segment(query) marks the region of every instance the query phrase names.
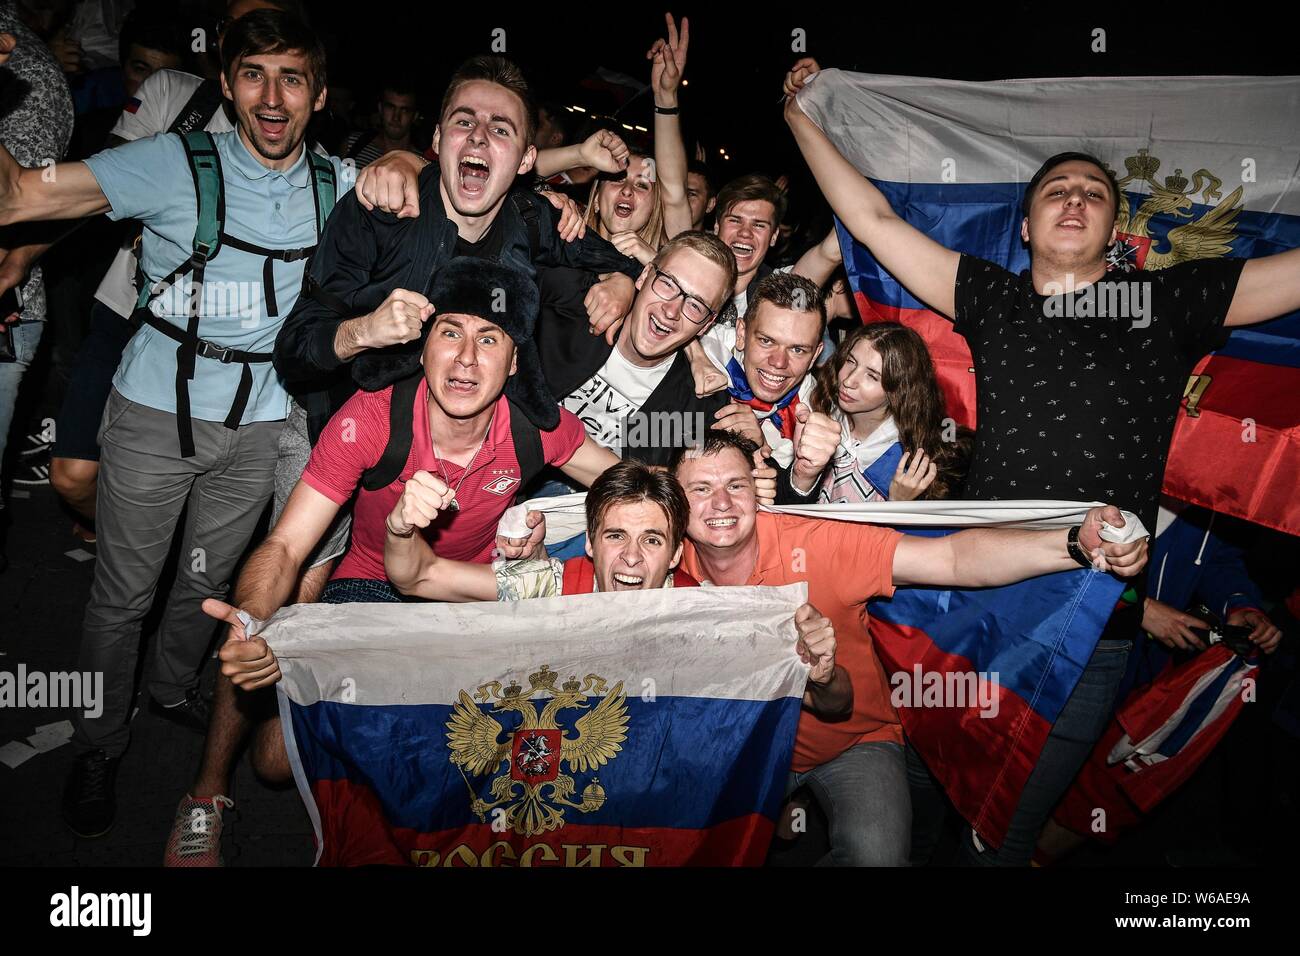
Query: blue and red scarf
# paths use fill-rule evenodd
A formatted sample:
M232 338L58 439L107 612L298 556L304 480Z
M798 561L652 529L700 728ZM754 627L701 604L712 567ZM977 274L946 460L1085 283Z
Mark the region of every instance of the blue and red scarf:
M796 424L795 410L800 401L799 397L800 383L778 401L774 403L767 402L756 397L750 387L742 364L733 356L728 362L727 369L730 378L729 393L734 400L752 408L758 413L759 420L770 419L778 429L784 438L793 440Z

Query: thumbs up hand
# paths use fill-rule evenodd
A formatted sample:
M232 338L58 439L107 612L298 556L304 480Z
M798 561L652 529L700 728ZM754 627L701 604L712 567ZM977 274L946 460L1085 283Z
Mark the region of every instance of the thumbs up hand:
M839 445L841 430L838 424L827 415L813 411L806 404L800 403L795 410L796 425L794 437L795 457L792 468L792 480L796 489L810 490L817 484Z

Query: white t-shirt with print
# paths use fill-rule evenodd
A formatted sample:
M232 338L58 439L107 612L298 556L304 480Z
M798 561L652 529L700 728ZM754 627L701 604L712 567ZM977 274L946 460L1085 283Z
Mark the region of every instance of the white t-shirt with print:
M676 357L675 353L657 365L647 368L637 366L628 361L616 347L600 370L560 403L578 418L590 437L604 447L618 453L622 447L629 417L637 413L668 372Z

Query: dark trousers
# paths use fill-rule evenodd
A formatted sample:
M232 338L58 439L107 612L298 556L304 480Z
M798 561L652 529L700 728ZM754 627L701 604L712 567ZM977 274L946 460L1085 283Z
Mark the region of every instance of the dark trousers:
M965 827L956 863L960 865L989 866L1029 866L1041 830L1110 722L1116 693L1124 675L1132 641L1101 640L1097 646L1077 684L1053 726L1037 762L1026 783L1002 845L997 848L982 846L971 828ZM907 749L907 772L912 801L913 824L911 860L914 866L928 864L939 841L948 804L944 792L910 743Z
M195 457L180 458L175 415L131 402L115 390L111 391L98 438L102 451L97 496L97 558L94 581L84 620L77 670L104 673L103 713L94 719L76 715L74 743L79 750L103 749L109 756L118 756L126 749L142 623L152 603L182 512L188 506L177 573L145 678L150 695L165 705L179 703L196 683L204 654L217 626L200 608L205 597L225 598L236 563L244 552L272 492L281 422L252 423L233 430L218 422L193 421Z

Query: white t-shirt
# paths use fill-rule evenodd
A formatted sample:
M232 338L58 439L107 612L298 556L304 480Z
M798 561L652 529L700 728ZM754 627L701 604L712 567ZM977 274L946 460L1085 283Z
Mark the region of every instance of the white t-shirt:
M600 370L561 402L564 407L578 417L590 437L604 447L619 454L626 432L628 418L636 413L667 374L676 357L676 353L654 367L643 368L630 363L616 347Z
M139 87L135 99L139 105L129 102L111 131L112 135L127 141L142 139L166 131L203 81L201 77L175 70L164 69L155 72ZM119 250L95 294L97 300L124 318L129 318L135 307L138 294L134 286L136 258L130 245ZM214 133L232 131L234 127L223 108L218 108L203 129Z

